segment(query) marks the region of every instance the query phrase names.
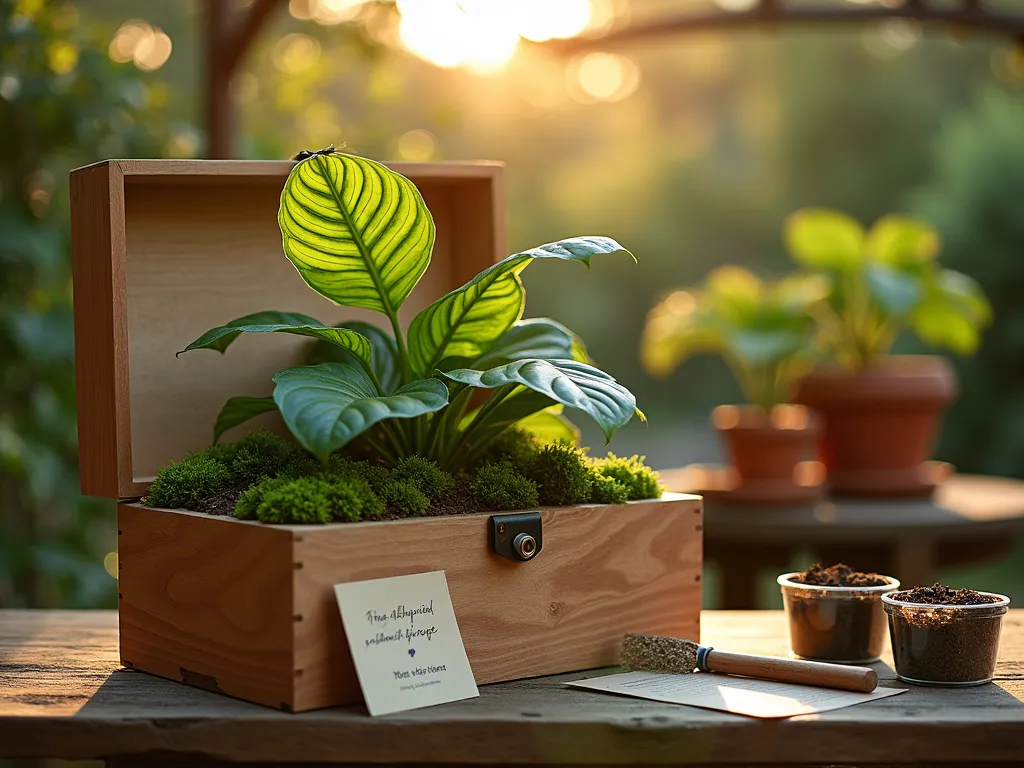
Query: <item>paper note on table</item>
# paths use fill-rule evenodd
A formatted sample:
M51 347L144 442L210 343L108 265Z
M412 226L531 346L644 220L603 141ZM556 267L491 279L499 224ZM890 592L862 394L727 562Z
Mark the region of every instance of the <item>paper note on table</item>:
M902 693L903 689L878 688L873 693L857 693L817 687L728 676L709 673L695 673L686 675L639 672L629 672L567 683L571 686L670 703L683 704L761 718L782 718L837 709Z

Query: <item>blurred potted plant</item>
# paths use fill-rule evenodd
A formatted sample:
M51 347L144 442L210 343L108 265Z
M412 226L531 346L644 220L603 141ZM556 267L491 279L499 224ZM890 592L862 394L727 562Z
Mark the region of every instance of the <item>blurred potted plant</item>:
M925 343L966 355L978 349L981 329L992 320L990 307L978 283L964 274L941 268L935 260L941 246L936 232L923 220L887 214L867 232L857 221L838 211L806 208L791 215L785 225L785 241L794 260L828 282L828 296L813 307L821 344L833 361L832 366L817 368L800 380L795 399L818 413L823 421L819 450L833 492L863 495L911 495L930 492L934 483L925 463L930 456L941 414L957 393L954 370L944 357L923 355L895 356L888 354L897 336L909 328Z
M711 417L723 440L735 474L735 482L725 488L731 500L755 503L783 503L813 496L814 483L798 482L797 468L813 447L817 429L816 419L806 408L790 403L793 381L809 367L810 340L814 325L809 309L823 298L828 286L819 276L794 275L773 283L764 282L745 268L725 266L711 272L701 287L672 291L650 310L642 339L641 356L645 368L652 376L665 377L691 355L702 353L722 355L739 384L747 404L718 406Z

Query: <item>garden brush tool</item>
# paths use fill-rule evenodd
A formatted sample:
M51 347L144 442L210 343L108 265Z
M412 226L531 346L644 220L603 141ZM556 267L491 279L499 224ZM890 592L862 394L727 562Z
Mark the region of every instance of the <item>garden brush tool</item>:
M627 634L624 639L620 662L622 666L635 670L659 673L688 674L697 671L719 673L780 682L793 683L867 693L874 691L878 682L875 671L867 667L853 666L724 652L683 639L635 634Z

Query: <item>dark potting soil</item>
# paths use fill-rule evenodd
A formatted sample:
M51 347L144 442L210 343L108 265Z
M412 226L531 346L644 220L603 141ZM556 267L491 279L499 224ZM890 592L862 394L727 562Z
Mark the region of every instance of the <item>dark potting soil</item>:
M842 563L826 567L816 564L804 572L790 577L790 581L808 586L806 590L782 589L788 618L791 650L800 657L830 662L867 662L878 658L883 650L886 632L885 614L877 591L829 593L814 587L871 587L887 585L889 581L877 574L860 572Z
M964 608L964 606L983 606L999 602L999 598L966 589L956 589L937 584L892 593L892 598L904 602L937 606L931 609L911 606L888 605L890 635L897 674L905 681L952 685L985 682L993 677L998 649L1002 612L999 608Z
M954 589L937 583L930 587L917 586L912 589L895 592L890 596L894 599L903 602L922 604L949 605L980 605L999 602L1000 598L967 589Z
M444 493L432 502L422 517L446 516L468 514L487 511L486 507L479 503L470 490L469 479L459 476L456 480L456 485L452 490ZM238 496L248 485L230 485L202 500L196 506L195 511L217 516L232 516ZM390 508L378 520L394 520L410 517Z
M857 571L844 564L840 563L827 567L817 564L812 565L808 570L794 576L790 580L799 583L817 586L842 587L859 587L882 586L890 582L875 573L865 573Z

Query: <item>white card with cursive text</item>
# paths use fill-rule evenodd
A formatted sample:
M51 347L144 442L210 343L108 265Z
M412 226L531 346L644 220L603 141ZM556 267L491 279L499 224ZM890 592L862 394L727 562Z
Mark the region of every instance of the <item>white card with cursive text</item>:
M335 585L335 591L356 671L368 710L374 716L424 707L479 696L457 623L444 571L433 572Z

